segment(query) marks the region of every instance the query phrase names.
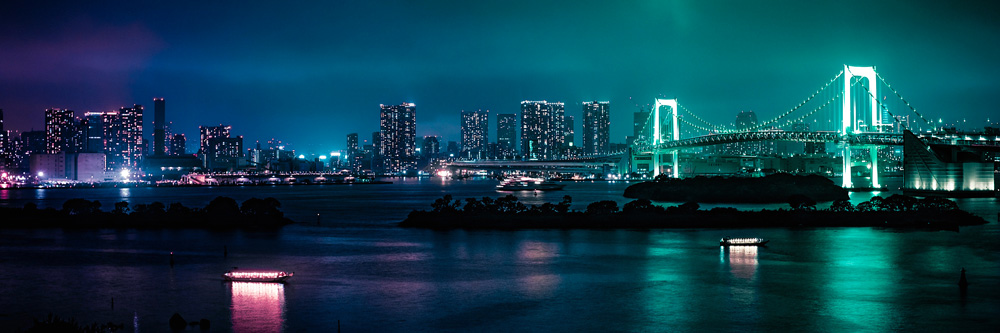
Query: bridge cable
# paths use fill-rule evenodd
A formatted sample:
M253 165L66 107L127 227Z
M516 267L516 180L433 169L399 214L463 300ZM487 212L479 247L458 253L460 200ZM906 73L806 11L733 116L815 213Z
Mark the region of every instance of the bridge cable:
M894 113L888 110L888 108L879 100L877 96L873 95L871 91L868 87L859 84L868 94L871 98L872 97L880 107L880 109L884 111L889 114L892 118L894 123L899 123L899 121ZM854 83L858 83L860 81L860 77L857 78L859 79L854 82ZM923 120L923 118L918 112L917 115L921 117ZM889 90L892 90L891 86ZM896 96L899 96L898 92ZM901 95L900 98L902 99ZM878 75L877 72L876 75ZM913 109L912 106L911 109ZM914 112L916 112L915 109Z
M772 119L753 126L749 128L745 129L745 131L753 131L764 127L780 120L803 106L813 99L819 94L826 89L844 74L844 71L842 70L832 79L828 81L825 85L820 88L809 97L796 106L790 110Z
M914 107L894 89L891 86L881 75L876 72L876 75L882 83L884 83L890 90L894 92L899 99L913 112L922 120L933 127L934 126L933 122L925 118L923 115L916 111Z

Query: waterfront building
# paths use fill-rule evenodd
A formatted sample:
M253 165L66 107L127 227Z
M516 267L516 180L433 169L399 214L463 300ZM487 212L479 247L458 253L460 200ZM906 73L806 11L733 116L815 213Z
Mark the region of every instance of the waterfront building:
M904 194L926 195L963 196L976 196L991 197L997 195L997 183L1000 178L995 172L1000 168L1000 163L984 158L989 150L989 146L973 147L965 147L954 145L935 144L933 145L925 143L909 131L904 131L903 166Z
M218 126L200 126L199 128L201 143L199 154L202 160L203 167L209 170L231 171L236 170L244 166L243 159L243 136L230 137L231 126L221 124Z
M521 101L521 152L526 159L550 159L560 157L565 141L565 117L564 102L550 103L546 101Z
M200 139L199 154L207 154L211 148L210 140L214 138L229 138L230 136L231 126L221 124L217 126L199 126Z
M497 132L498 154L500 158L510 158L516 155L517 139L517 114L497 114Z
M8 162L10 157L11 151L10 134L6 131L4 127L3 116L3 111L4 110L0 109L0 170L6 171L9 167Z
M435 136L425 136L423 141L423 145L422 150L425 156L435 156L440 154L441 150L439 137Z
M168 155L173 156L179 156L186 155L186 136L183 134L174 134L170 136L168 148Z
M143 125L143 106L136 104L132 108L123 107L117 112L107 112L103 114L106 141L105 148L108 155L108 166L110 170L129 170L134 171L138 170L144 154Z
M40 179L49 179L68 180L92 182L105 181L106 155L102 153L71 153L61 152L54 154L34 154L30 155L30 170L31 174L36 176Z
M398 174L416 169L415 140L415 103L403 103L399 105L380 105L380 116L379 155L382 162L382 173L389 174Z
M56 108L45 110L45 133L46 147L45 152L49 154L56 154L62 152L71 153L76 151L75 133L77 132L77 124L74 118L74 111Z
M488 110L466 111L464 109L461 113L461 155L463 158L478 159L486 158L486 146L488 142Z
M104 112L86 112L80 122L80 129L82 132L83 143L81 151L89 153L106 153L105 144L105 133Z
M610 123L609 102L605 101L593 101L583 103L583 153L589 155L607 154L609 152L610 134Z
M166 147L166 142L167 138L166 133L165 108L165 102L163 98L154 98L154 122L153 155L161 156L165 154L167 150Z

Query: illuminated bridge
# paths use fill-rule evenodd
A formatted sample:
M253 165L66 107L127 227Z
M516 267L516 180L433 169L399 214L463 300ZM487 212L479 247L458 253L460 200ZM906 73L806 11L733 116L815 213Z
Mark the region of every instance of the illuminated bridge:
M959 146L979 146L1000 147L1000 138L975 135L938 135L934 123L920 113L872 67L861 67L844 65L844 69L795 106L771 119L721 125L712 123L673 99L656 98L637 138L628 144L633 148L628 152L589 159L538 161L470 161L450 163L449 167L467 169L502 169L564 171L594 171L607 168L617 161L632 161L633 155L642 155L634 161L647 167L655 175L666 173L675 178L679 177L680 164L678 152L685 149L718 145L737 146L762 141L776 141L835 144L843 163L842 186L846 188L880 188L878 149L887 146L903 146L903 131L913 131L926 143ZM855 177L852 167L862 167L871 174Z

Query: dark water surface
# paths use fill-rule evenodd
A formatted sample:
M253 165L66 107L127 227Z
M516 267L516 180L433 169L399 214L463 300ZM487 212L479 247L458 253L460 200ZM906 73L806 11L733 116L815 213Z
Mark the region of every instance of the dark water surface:
M0 206L20 206L27 202L56 207L73 196L100 200L108 210L116 201L181 203L200 207L219 194L237 199L272 196L279 199L288 215L301 223L275 233L242 231L216 232L193 230L0 230L0 326L6 330L29 327L32 319L51 313L91 322L117 322L144 332L166 331L168 318L176 311L189 320L210 319L213 331L336 331L338 319L344 331L853 331L866 330L995 331L1000 322L1000 228L996 222L997 199L962 199L958 204L992 221L984 226L962 228L960 233L887 230L864 228L715 230L521 231L435 231L402 229L391 226L413 209L423 209L447 192L458 198L496 196L489 181L398 180L392 185L338 186L0 190ZM555 202L570 194L577 210L596 200L628 201L620 196L627 183L570 183L564 191L516 194L527 203ZM233 266L282 269L296 274L287 284L222 283L219 275ZM718 239L725 236L759 236L772 240L769 247L757 249L719 248ZM961 295L956 285L961 267L966 267L971 285L966 296ZM854 201L866 200L870 193L855 193ZM177 264L168 265L172 250ZM319 212L321 225L314 225Z

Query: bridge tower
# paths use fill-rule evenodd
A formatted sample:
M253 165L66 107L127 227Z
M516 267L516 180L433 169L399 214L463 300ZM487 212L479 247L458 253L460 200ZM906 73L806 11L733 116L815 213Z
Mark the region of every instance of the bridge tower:
M679 141L678 106L677 99L656 99L654 104L653 115L654 122L653 124L652 147L654 147L652 159L653 165L653 177L658 176L661 172L661 151L657 148L665 141L661 132L661 124L660 109L664 106L670 107L670 119L671 126L670 141ZM676 149L671 151L672 159L672 178L679 178L679 165L678 152Z
M844 163L842 187L852 189L853 185L851 168L852 166L851 149L867 149L870 155L871 183L872 188L879 188L878 173L878 147L869 145L852 147L849 143L848 137L866 132L882 132L885 124L878 106L876 72L874 67L862 67L845 65L844 76L843 108L842 119L842 128ZM868 93L871 107L869 115L863 114L869 110L858 110L855 106L851 97L851 86L854 76L868 80ZM869 120L868 124L863 123L865 119ZM887 124L892 125L892 119Z

